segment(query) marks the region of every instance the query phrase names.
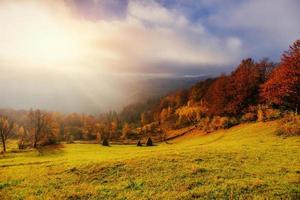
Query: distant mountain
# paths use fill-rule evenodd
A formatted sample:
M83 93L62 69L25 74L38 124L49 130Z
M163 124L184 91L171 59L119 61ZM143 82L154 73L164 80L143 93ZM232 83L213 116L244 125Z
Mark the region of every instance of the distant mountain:
M184 76L182 77L168 77L150 78L138 80L131 86L129 86L133 89L131 91L128 95L126 100L127 104L132 104L130 103L138 102L152 98L161 97L178 90L187 89L189 88L196 83L202 80L204 80L208 78L208 76Z

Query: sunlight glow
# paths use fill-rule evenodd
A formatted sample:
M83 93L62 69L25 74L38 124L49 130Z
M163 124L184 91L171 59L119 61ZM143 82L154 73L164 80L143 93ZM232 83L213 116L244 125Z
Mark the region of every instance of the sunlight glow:
M73 33L67 28L68 24L61 20L56 16L49 12L45 12L45 9L38 9L36 5L26 4L19 7L15 6L7 6L7 8L0 13L1 27L3 29L0 34L1 38L1 42L4 47L0 51L1 55L6 55L5 57L18 63L22 64L26 63L26 65L45 64L51 65L55 63L67 63L77 58L80 52L80 46L77 39L75 38Z

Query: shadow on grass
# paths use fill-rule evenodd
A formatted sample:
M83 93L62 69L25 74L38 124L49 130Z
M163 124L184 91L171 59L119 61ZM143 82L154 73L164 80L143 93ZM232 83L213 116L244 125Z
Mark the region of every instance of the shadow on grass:
M218 141L224 138L225 137L225 133L224 133L215 139L201 144L199 145L205 145L213 143Z
M63 155L64 153L64 145L62 144L54 144L56 145L41 146L37 148L38 155L41 156L48 156L55 155L55 156L59 155Z
M40 162L35 162L23 163L9 164L0 165L0 168L10 167L19 166L33 165L37 165L41 164L50 163L50 161L38 161Z

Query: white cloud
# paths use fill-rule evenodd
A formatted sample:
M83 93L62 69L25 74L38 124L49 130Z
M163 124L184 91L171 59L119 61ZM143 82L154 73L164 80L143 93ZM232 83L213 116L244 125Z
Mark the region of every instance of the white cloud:
M229 31L238 31L242 39L247 42L245 51L251 55L269 56L277 52L276 54L280 53L285 49L287 49L289 44L300 38L300 25L299 21L300 17L300 11L299 13L300 3L298 0L253 0L247 1L236 2L232 1L227 3L226 10L224 6L212 15L210 17L210 22L220 29L223 29Z
M92 112L114 108L119 108L135 100L137 92L142 90L137 80L145 75L155 76L168 75L173 75L179 72L185 74L188 69L197 69L197 74L204 68L218 65L219 67L233 63L240 57L241 43L239 39L231 37L219 38L209 33L202 24L190 23L188 19L175 10L169 10L152 1L130 1L127 9L126 18L121 19L112 17L108 20L102 19L103 15L96 21L93 15L92 21L78 15L86 12L76 12L73 7L58 0L44 1L12 1L6 0L0 2L0 47L0 79L1 99L0 106L22 108L39 107L53 110L82 111ZM96 7L92 10L96 13ZM8 80L14 80L8 84Z
M224 38L218 38L211 34L200 24L191 23L181 14L173 10L169 10L152 1L143 2L137 1L130 1L128 7L126 19L110 21L101 20L93 21L77 18L65 8L58 11L46 7L47 3L13 4L1 7L0 24L6 28L0 33L1 43L6 45L7 49L0 52L0 58L13 62L22 59L21 65L40 65L45 62L49 66L79 66L83 68L91 67L112 72L121 70L136 72L151 71L155 64L160 66L178 63L182 66L189 66L220 65L227 65L235 62L240 56L241 41L232 46L232 37ZM56 1L58 7L62 7L61 2ZM12 22L15 26L9 26ZM237 37L234 41L240 41Z

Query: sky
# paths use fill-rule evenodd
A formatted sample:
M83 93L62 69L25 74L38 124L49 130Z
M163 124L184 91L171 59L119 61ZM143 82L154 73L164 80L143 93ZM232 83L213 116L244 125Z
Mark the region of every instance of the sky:
M134 100L129 98L139 89L138 82L148 78L163 77L213 76L232 70L244 58L251 57L258 59L267 57L274 61L279 61L281 53L294 41L300 38L300 0L294 0L112 0L0 0L0 91L0 107L10 107L19 109L38 108L63 111L90 112L96 112L111 109L119 108Z

